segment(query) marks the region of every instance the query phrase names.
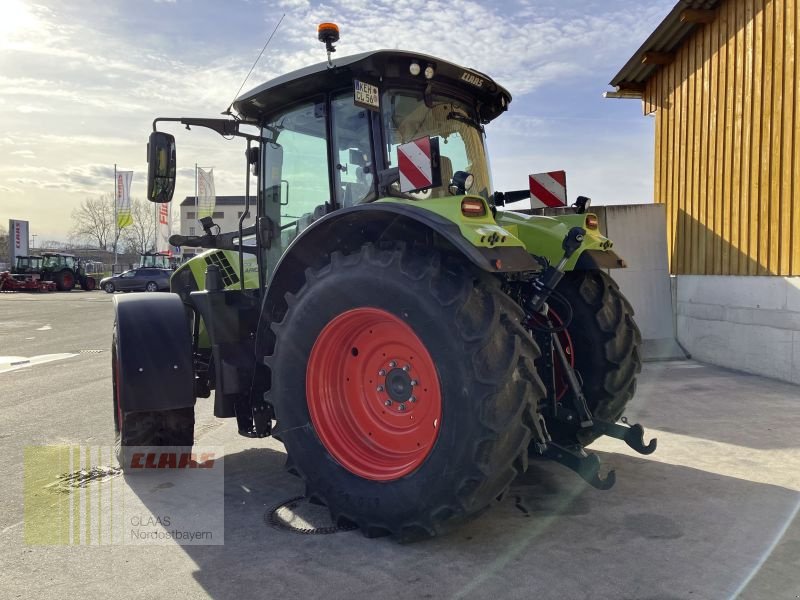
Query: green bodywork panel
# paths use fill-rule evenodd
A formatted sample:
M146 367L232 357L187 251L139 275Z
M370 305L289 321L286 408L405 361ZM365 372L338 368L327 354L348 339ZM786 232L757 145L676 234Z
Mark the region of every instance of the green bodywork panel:
M173 273L173 277L188 268L192 273L199 289L204 289L205 271L211 257L217 258L221 254L237 275L237 280L224 285L224 289L239 289L241 285L238 281L239 267L239 255L237 251L211 249L196 255L184 263ZM258 273L258 266L256 256L251 254L244 254L245 288L250 289L257 289L259 284ZM219 263L216 259L212 263Z
M611 251L614 243L596 230L586 227L586 221L588 216L597 217L592 214L567 214L554 217L522 214L511 211L498 211L496 218L497 222L520 239L531 254L545 257L551 265L560 261L564 253L562 243L569 230L574 227L583 227L586 231L583 243L567 263L565 270L570 271L574 269L577 261L582 253L588 250L603 251Z
M487 205L485 216L473 217L464 216L461 211L461 203L464 198L479 200L485 204L485 200L478 196L466 196L462 195L448 197L419 200L409 200L391 197L377 201L377 203L389 203L410 206L437 214L456 224L459 228L462 235L473 245L477 247L495 248L500 247L525 247L524 243L519 239L515 233L498 223L493 217Z
M193 257L180 266L172 275L171 279L189 270L199 290L205 289L205 272L209 262L221 266L221 272L228 266L236 275L235 280L227 279L223 276L224 289L240 289L241 285L239 281L239 252L231 250L221 250L212 249L203 252ZM246 289L257 289L259 285L257 256L250 254L244 254L244 283ZM198 347L203 348L210 348L210 343L205 326L201 319L199 330Z
M479 196L454 196L441 198L420 200L409 200L394 198L381 199L378 203L392 203L406 205L436 213L458 225L462 235L476 247L524 247L531 254L546 258L551 265L560 261L563 255L562 242L570 229L578 226L586 228L586 234L582 245L565 266L567 271L573 270L581 254L587 250L610 251L614 243L594 229L586 227L586 221L589 214L566 214L555 217L522 214L511 211L498 210L494 219L488 208L485 217L466 217L461 212L461 201L466 197L482 200Z

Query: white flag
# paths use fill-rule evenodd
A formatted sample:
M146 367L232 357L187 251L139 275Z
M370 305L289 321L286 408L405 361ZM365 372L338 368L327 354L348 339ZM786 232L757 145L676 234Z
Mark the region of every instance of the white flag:
M215 189L213 177L213 168L208 171L205 171L198 167L197 172L198 198L198 213L197 218L212 217L214 211L216 198L215 195Z
M168 240L171 234L171 203L163 203L158 205L158 222L157 226L158 230L156 251L171 254L172 247L170 245Z
M117 213L117 227L121 229L132 224L133 220L131 212L130 187L133 174L133 171L116 171L115 194L115 198Z

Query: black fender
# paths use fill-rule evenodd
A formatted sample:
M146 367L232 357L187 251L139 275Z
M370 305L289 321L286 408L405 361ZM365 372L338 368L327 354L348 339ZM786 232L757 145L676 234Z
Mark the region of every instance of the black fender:
M115 320L118 367L118 391L122 410L126 412L166 410L195 406L192 342L191 328L184 305L177 294L149 294L133 296L115 296L113 300Z
M365 243L382 243L401 242L426 244L459 253L482 270L496 273L540 270L539 265L523 247L480 248L473 245L463 236L455 223L433 212L413 206L387 203L370 203L337 210L315 221L295 238L279 260L271 276L265 301L268 306L281 305L285 293L298 291L304 280L304 270L310 267L318 268L332 252L355 253Z

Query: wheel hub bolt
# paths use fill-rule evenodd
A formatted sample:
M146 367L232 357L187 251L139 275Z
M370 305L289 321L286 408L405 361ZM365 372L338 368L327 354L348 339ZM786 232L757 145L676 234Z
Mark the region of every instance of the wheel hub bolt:
M382 369L378 371L379 376L384 376L386 375L386 371L383 369Z
M410 366L408 365L404 365L402 369L404 370L402 371L408 372L410 370Z
M390 361L389 363L389 367L391 368L395 368L397 365L396 361Z
M388 407L392 405L392 401L389 399L387 399L384 403L384 405Z
M401 403L401 404L398 405L398 410L400 411L404 411L405 409L405 405Z
M378 392L383 392L384 390L384 386L382 385L378 385L376 389L377 389Z
M415 403L417 400L417 398L413 395L409 397L409 402Z
M413 387L418 385L418 381L416 380L411 380L410 385Z

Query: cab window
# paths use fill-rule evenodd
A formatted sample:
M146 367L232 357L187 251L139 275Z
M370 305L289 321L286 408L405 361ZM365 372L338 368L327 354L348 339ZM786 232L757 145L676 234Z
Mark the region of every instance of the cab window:
M335 187L337 205L345 207L352 206L375 198L371 145L368 110L354 105L352 89L333 97L332 103L334 160Z
M307 222L314 220L321 211L323 215L326 203L331 202L328 172L327 139L325 120L325 103L321 100L302 104L272 118L263 131L267 140L264 144L266 170L264 180L266 209L265 213L273 218L278 217L281 231L292 235Z

